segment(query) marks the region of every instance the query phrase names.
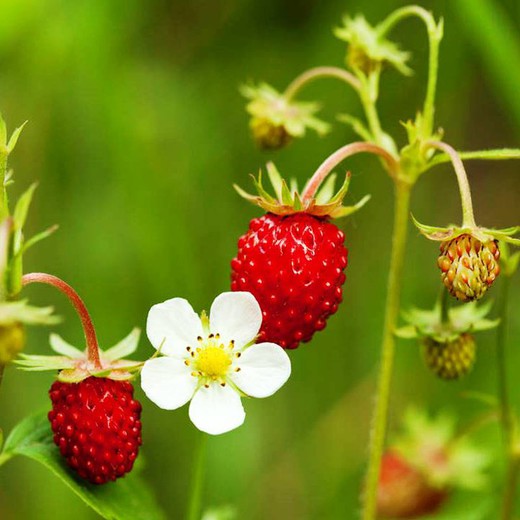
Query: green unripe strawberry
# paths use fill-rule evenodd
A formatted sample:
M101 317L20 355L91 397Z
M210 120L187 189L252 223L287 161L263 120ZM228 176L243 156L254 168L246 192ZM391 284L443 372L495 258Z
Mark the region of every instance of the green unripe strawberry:
M18 354L22 351L25 344L25 332L22 323L13 323L8 325L0 325L0 366L5 366L15 359Z
M472 368L474 364L476 355L476 346L474 338L471 334L466 333L451 341L440 342L430 337L423 338L423 349L425 362L429 369L437 375L440 379L451 380L458 379L467 374Z
M499 261L500 253L497 240L482 242L470 234L463 234L451 240L441 243L438 264L441 274L442 281L450 293L460 301L471 301L481 299L500 273Z

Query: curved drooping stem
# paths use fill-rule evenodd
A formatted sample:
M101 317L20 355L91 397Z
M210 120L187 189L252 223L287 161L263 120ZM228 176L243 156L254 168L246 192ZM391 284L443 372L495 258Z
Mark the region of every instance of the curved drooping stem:
M102 368L99 355L99 348L95 330L89 313L83 301L74 289L69 285L58 277L45 273L32 273L22 276L22 285L25 286L32 283L41 283L53 286L66 295L74 307L82 323L87 347L88 359L98 370Z
M439 55L439 48L443 33L442 20L438 27L431 13L419 6L413 5L398 9L392 13L378 26L379 34L383 37L400 22L409 17L415 16L422 20L426 26L429 43L429 64L427 88L423 108L423 114L426 128L425 131L428 136L432 134L434 123L435 97L437 84Z
M316 193L320 185L330 172L340 163L348 157L361 153L370 153L382 157L387 163L390 174L394 177L397 175L398 163L394 157L389 152L377 145L371 143L359 141L349 144L339 149L332 154L320 165L306 185L302 193L302 199L307 200L313 197Z
M381 357L374 412L373 412L369 446L369 460L364 489L363 505L362 520L374 520L376 516L378 483L386 434L392 377L395 354L395 342L394 333L400 309L400 298L408 229L410 200L412 184L398 181L395 185L395 193L394 224L392 242L392 249L385 312Z
M462 207L463 219L462 227L476 227L474 216L470 186L464 166L460 157L454 148L444 142L438 141L429 141L425 143L425 147L435 148L444 152L449 156L454 168L457 177L460 193Z
M337 78L351 86L354 90L359 91L361 87L359 80L354 75L347 71L338 67L328 66L322 66L310 69L304 72L293 80L286 89L284 93L285 98L289 100L295 96L304 86L318 79L325 78Z

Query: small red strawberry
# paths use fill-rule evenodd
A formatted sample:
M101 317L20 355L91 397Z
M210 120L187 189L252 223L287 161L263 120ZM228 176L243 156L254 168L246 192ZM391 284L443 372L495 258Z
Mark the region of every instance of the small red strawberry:
M52 348L59 356L38 356L21 354L16 363L24 370L59 370L56 380L48 391L53 407L48 414L54 441L69 466L82 478L94 484L102 484L116 479L131 471L141 444L141 405L133 396L134 389L129 381L141 367L143 363L120 359L134 352L138 344L140 333L136 328L129 335L113 347L105 351L99 349L95 332L90 316L83 302L73 288L58 278L44 273L31 273L22 278L24 285L35 282L52 285L67 295L74 306L82 322L87 345L86 351L82 351L69 344L55 334L51 334L50 343Z
M377 500L378 516L385 518L414 518L430 514L438 510L445 501L448 495L446 490L440 489L431 485L420 471L410 465L403 457L392 451L387 451L382 458Z
M269 164L267 170L277 195L276 199L267 194L261 185L261 177L255 182L260 196L251 196L237 188L242 196L266 210L267 214L250 222L248 232L239 239L237 256L232 260L231 290L236 291L247 291L252 293L259 303L264 315L259 340L274 342L287 349L297 348L300 342L308 342L315 332L325 328L328 317L335 313L342 300L342 287L346 278L344 272L347 265L347 252L344 234L330 219L347 215L358 209L367 199L353 207L342 207L342 201L348 189L349 175L338 193L332 197L334 175L330 178L316 198L302 199L295 189L292 194L274 166Z
M78 383L64 383L57 381L53 383L49 392L52 403L52 409L48 415L54 435L54 441L69 464L81 477L95 484L101 484L120 477L131 470L142 442L141 435L141 404L133 398L133 386L127 381L117 381L106 378L89 377Z

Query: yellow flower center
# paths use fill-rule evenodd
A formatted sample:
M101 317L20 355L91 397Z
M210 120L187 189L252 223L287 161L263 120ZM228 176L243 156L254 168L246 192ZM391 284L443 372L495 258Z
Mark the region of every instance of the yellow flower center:
M222 347L212 346L208 346L208 347L201 349L198 353L196 360L196 366L198 370L203 376L215 379L225 377L232 362L230 355Z

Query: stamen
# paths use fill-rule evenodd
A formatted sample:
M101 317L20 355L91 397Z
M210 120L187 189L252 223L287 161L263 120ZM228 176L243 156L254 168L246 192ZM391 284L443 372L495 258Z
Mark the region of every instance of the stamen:
M242 370L240 369L242 368L238 367L236 369L235 367L235 372L238 372Z
M216 336L212 333L210 333L208 337L210 339L214 338Z
M206 387L204 388L209 388L209 385L207 384L203 385Z
M184 363L187 367L188 366L190 365L190 361L189 360L185 360Z
M223 381L220 385L221 387L225 387L226 385L225 381L224 383Z
M200 336L198 336L197 339L197 341L202 342L203 340L204 339Z
M187 346L186 349L189 353L191 351L191 347L189 346Z
M241 356L241 352L238 352L235 354L237 358L240 358Z

